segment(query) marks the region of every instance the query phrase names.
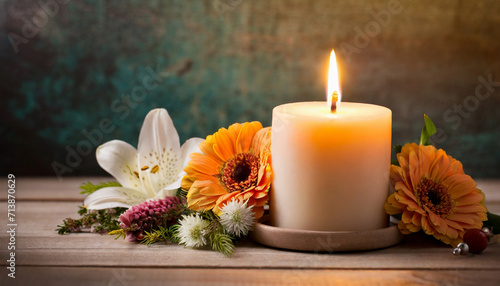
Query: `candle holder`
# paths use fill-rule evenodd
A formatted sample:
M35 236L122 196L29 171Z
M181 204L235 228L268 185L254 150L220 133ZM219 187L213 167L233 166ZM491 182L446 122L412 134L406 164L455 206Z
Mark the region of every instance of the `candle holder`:
M265 215L259 222L255 224L251 237L254 241L267 246L284 249L315 252L326 252L330 253L337 252L362 251L371 250L389 247L397 244L402 241L403 236L395 225L380 229L363 231L317 231L290 229L276 227L269 224L269 216Z

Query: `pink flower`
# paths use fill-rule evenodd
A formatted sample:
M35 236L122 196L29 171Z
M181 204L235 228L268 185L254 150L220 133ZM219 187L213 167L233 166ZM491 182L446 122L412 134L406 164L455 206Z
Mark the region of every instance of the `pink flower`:
M145 231L151 231L158 228L160 226L164 225L168 226L176 222L177 218L176 215L179 205L184 204L178 197L168 196L164 199L146 201L130 208L119 217L120 227L125 231L127 240L131 242L143 239L143 235Z

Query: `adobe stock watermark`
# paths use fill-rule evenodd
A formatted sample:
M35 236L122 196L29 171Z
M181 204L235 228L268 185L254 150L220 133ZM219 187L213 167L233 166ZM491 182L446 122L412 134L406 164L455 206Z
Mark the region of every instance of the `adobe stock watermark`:
M491 73L486 76L481 75L477 77L478 84L476 86L474 95L469 95L463 99L461 103L456 103L450 108L443 113L443 120L450 125L453 130L459 129L462 125L464 120L468 118L478 109L482 102L490 98L495 92L496 88L500 87L500 82L493 81L493 76ZM434 143L444 143L448 138L448 136L444 130L440 128L437 128L437 133L430 139Z
M336 239L331 235L327 235L329 236L323 237L319 236L315 237L315 245L313 253L317 255L327 255L337 253L339 253L339 250L342 245L342 243L334 240ZM291 271L288 273L283 273L280 281L287 285L302 285L310 283L312 276L311 272L295 271ZM310 267L310 262L306 260L301 260L301 264L297 267L300 269L307 269L307 267Z
M41 29L43 29L48 23L50 18L54 17L61 11L60 6L68 4L71 0L38 0L36 3L38 7L37 11L30 17L22 16L20 20L24 23L21 28L21 36L13 32L9 32L7 36L15 53L19 53L19 46L23 44L28 44L30 40L40 33Z
M214 0L212 4L221 21L224 20L224 15L225 13L234 11L235 9L243 3L243 0Z
M52 161L51 166L60 182L63 175L73 172L81 163L85 157L93 153L94 148L102 144L105 134L109 134L116 129L116 125L111 119L106 117L98 123L98 127L90 130L82 129L81 133L86 139L79 141L75 148L68 145L65 146L66 154L64 162ZM158 87L170 73L161 71L158 64L155 71L149 66L145 68L147 73L142 79L140 83L132 88L129 93L123 94L112 102L110 106L111 111L116 114L120 114L119 119L124 120L130 115L131 111L135 109L146 97L148 93Z
M138 105L147 97L148 93L156 88L163 82L165 78L172 76L181 76L186 73L191 69L192 64L192 60L182 60L162 70L158 64L155 70L148 66L145 69L147 74L142 79L139 84L135 86L131 89L129 94L123 94L112 102L110 106L111 111L116 114L120 114L119 120L125 120ZM86 138L78 142L76 149L68 145L65 146L66 154L64 162L52 161L51 166L60 182L62 180L62 176L72 172L80 165L84 157L88 156L93 153L94 148L102 144L105 134L109 134L116 129L116 124L108 117L102 119L98 124L99 128L95 128L91 130L82 129L81 133Z
M133 281L135 277L136 276L127 275L127 272L125 268L121 268L121 271L115 270L117 269L112 270L112 274L113 276L110 280L107 285L110 286L115 286L120 285L125 286L129 285L129 282Z
M390 0L387 5L386 9L383 9L377 12L369 11L373 19L364 25L364 27L355 26L353 29L355 34L351 42L342 42L340 45L340 50L346 60L347 63L350 63L352 54L358 54L369 45L372 39L380 34L383 28L387 27L391 21L392 17L401 13L404 9L399 0Z

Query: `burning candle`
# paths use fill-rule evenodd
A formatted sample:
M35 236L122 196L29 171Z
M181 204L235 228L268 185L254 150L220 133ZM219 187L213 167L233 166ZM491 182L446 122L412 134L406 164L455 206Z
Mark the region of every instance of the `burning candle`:
M272 154L274 176L270 196L270 206L271 224L278 227L305 230L330 231L353 231L370 230L387 227L388 218L384 211L384 204L388 194L391 144L391 110L381 106L366 104L341 102L341 93L335 55L333 51L330 62L327 102L303 102L280 105L274 108L273 113L271 150Z

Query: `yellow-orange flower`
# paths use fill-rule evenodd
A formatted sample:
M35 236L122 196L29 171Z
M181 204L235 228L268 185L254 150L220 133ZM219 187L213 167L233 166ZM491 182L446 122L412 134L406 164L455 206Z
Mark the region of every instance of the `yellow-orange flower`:
M218 214L226 203L234 199L240 201L248 201L248 205L254 205L253 210L256 218L260 218L264 212L263 207L268 199L268 191L272 177L270 146L271 142L270 135L270 128L263 128L260 122L249 122L242 124L237 123L232 125L227 129L222 128L212 135L207 136L206 140L198 145L204 154L196 153L191 154L189 165L183 170L188 174L183 177L181 187L188 190L187 201L189 208L199 211L204 210L212 210Z
M385 205L386 212L391 215L402 213L402 217L398 226L402 233L407 234L423 229L426 234L431 235L447 244L455 246L461 241L466 230L482 228L482 221L487 220L486 214L487 210L484 204L484 194L476 186L476 182L469 176L464 173L462 165L459 161L449 156L441 149L437 150L434 146L424 146L413 143L405 145L397 156L400 167L392 165L390 172L391 182L395 190L389 197Z

